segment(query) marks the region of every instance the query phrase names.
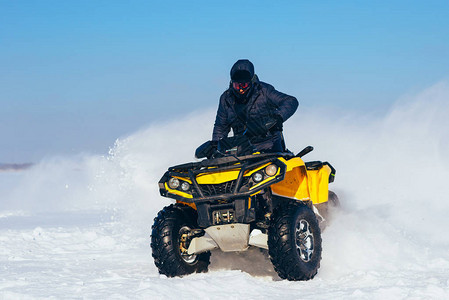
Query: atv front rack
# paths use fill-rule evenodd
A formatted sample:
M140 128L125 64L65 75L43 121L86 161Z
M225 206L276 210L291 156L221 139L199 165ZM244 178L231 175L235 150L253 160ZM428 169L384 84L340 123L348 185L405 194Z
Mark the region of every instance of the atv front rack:
M279 157L290 158L294 156L290 153L271 153L267 154L261 154L238 157L226 157L209 160L205 160L197 163L189 163L170 167L159 182L161 196L173 198L182 202L198 204L220 200L226 201L238 198L247 198L274 183L281 182L284 178L286 165L278 159ZM204 185L199 185L196 179L198 174L217 173L239 169L239 173L236 179L231 182L222 183L228 185L223 188L216 185L211 185L213 190L218 188L219 192L212 195L205 190ZM280 172L270 180L254 188L249 187L248 179L244 177L245 172L269 163L273 163L280 168ZM192 193L192 198L185 197L172 193L166 189L165 183L172 177L177 177L188 178L191 182L193 186Z
M211 159L206 159L199 162L193 162L174 166L167 169L170 171L185 171L191 169L198 169L210 167L216 167L233 166L237 163L241 163L247 161L259 161L265 158L273 158L282 157L286 159L289 159L295 156L290 152L279 152L275 153L267 153L257 154L242 156L228 156L219 158Z

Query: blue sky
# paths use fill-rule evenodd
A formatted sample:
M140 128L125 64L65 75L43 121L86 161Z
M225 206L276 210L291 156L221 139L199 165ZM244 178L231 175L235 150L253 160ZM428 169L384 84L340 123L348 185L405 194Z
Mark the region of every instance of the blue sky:
M0 1L0 162L36 161L47 155L86 152L105 153L117 138L155 122L169 122L185 113L205 108L216 108L219 96L228 85L230 67L238 58L247 58L253 61L260 79L270 83L280 90L298 97L303 107L310 108L327 106L366 112L384 111L401 95L419 90L449 76L449 1L227 1L223 2L201 1Z

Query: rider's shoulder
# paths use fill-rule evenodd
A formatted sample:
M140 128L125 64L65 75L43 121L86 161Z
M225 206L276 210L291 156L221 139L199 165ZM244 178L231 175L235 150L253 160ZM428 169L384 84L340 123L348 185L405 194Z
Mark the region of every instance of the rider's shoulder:
M258 84L260 89L264 91L266 91L274 89L274 88L271 84L264 82L260 81Z

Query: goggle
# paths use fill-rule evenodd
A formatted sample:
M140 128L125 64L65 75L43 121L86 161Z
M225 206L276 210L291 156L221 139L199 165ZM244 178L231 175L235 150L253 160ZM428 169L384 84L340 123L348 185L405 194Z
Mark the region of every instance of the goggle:
M241 92L243 92L249 87L250 83L248 82L241 83L239 82L233 82L232 84L233 88Z

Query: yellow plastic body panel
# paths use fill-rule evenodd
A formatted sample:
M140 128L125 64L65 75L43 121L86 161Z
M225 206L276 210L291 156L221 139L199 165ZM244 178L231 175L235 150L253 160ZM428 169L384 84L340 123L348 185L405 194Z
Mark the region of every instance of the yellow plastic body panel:
M240 171L240 169L233 169L235 170L222 171L224 172L216 173L207 173L199 174L196 178L198 184L218 184L230 181L235 180L237 179ZM246 177L250 176L257 171L258 171L264 168L270 164L271 163L267 163L253 170L246 171L243 176ZM178 177L181 179L188 181L190 183L192 182L188 179Z
M234 169L236 170L231 170L218 173L209 173L199 174L196 178L198 184L218 184L237 179L239 174L240 169Z
M328 200L328 190L329 178L331 171L330 167L326 165L322 165L324 166L318 170L311 170L307 171L307 175L310 194L313 204L317 204L329 201Z
M295 157L287 161L282 158L278 158L285 163L287 167L284 180L271 186L273 194L289 198L292 198L303 201L312 201L313 204L319 204L328 201L328 183L331 170L326 164L318 170L307 170L304 162L300 157Z
M193 195L177 190L169 188L168 184L166 182L165 184L165 189L171 193L176 195L181 196L185 198L189 198L192 199L193 197Z

